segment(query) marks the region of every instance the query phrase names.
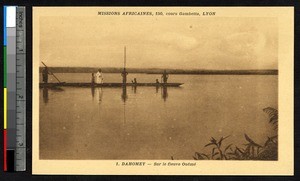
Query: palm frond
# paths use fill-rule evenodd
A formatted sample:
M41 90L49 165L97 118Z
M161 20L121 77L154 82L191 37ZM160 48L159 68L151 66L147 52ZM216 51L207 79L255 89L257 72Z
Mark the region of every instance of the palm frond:
M237 151L243 154L245 152L243 151L238 147L236 145L236 151Z
M211 137L211 141L210 139L211 143L217 143L217 140L213 137Z
M222 140L223 141L229 137L231 135L229 135L225 137L222 136L218 143L218 144L220 148L222 144Z
M253 141L247 134L243 134L245 135L245 139L250 143L251 143L251 145L258 147L262 147L262 146Z
M224 149L224 153L226 153L226 152L230 147L231 149L232 144L230 144Z
M264 108L263 111L268 114L270 119L269 122L275 124L278 122L278 110L270 107L266 107L268 108Z
M209 147L207 146L215 145L215 143L209 143L204 146L205 147Z
M196 160L202 160L209 159L209 156L205 154L197 152L195 152L195 156L192 157Z

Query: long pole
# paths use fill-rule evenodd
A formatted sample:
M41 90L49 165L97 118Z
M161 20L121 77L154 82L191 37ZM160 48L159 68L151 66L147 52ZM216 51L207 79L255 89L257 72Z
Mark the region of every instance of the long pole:
M48 70L56 79L60 84L61 82L53 73ZM43 65L48 68L46 64L43 62L42 63Z

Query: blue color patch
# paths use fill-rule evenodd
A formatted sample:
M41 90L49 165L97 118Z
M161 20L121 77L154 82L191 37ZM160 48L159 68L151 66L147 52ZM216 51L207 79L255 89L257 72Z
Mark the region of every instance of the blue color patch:
M7 44L7 40L6 25L6 6L4 6L3 9L3 14L4 12L3 17L3 34L4 38L3 36L4 43L4 46L8 45Z

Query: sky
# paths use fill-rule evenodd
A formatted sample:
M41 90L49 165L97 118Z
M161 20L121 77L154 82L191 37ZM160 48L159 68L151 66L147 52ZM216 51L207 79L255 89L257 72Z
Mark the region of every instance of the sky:
M70 67L122 67L124 59L124 45L127 49L127 62L126 67L131 68L156 68L191 69L209 69L224 70L247 69L277 69L278 63L278 26L276 18L263 18L217 17L212 18L186 17L150 17L128 16L123 17L117 16L97 16L93 17L71 16L44 16L40 18L40 59L49 66Z

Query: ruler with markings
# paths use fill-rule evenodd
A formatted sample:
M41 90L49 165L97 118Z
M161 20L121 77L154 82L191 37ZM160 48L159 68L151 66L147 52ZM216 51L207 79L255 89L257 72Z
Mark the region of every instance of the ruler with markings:
M19 6L4 6L4 78L4 171L26 171L26 30L25 7Z

